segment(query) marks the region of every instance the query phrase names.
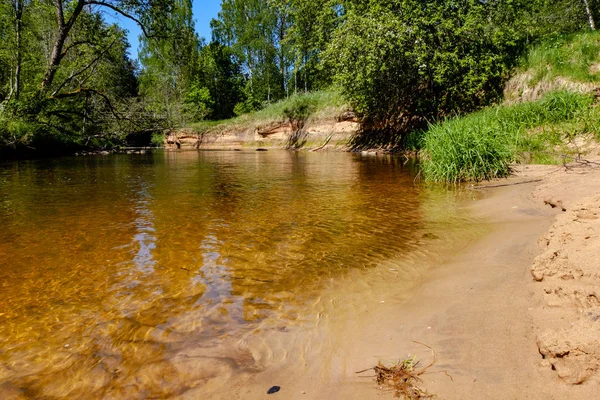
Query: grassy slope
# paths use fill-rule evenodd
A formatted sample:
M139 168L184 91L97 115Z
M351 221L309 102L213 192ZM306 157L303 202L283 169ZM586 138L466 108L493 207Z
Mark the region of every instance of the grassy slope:
M425 132L413 135L409 142L415 147L422 147L423 159L423 172L427 180L450 182L480 180L507 176L510 172L510 162L558 163L575 150L568 145L576 138L586 135L593 135L600 140L600 108L596 106L593 93L600 85L600 32L586 32L579 34L554 37L530 48L507 87L507 104L489 108L467 116L452 119L433 125Z
M584 33L556 36L532 47L523 59L517 72L530 74L529 87L545 81L551 82L559 78L565 78L575 82L590 83L600 83L600 76L598 68L600 61L600 32L589 31Z
M293 95L286 99L273 103L258 111L242 115L231 119L219 121L204 121L192 124L188 127L195 131L200 132L220 132L239 129L245 130L263 127L275 123L287 122L289 113L306 112L304 116L310 121L324 120L338 115L347 109L340 93L334 90L329 90Z

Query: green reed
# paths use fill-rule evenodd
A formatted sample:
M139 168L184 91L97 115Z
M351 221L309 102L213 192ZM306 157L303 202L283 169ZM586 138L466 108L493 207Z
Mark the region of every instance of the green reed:
M518 159L519 154L534 151L541 152L554 142L557 137L542 129L542 134L532 134L528 132L534 128L570 121L584 120L593 101L593 96L564 91L551 93L535 102L493 107L462 117L455 118L431 125L422 137L423 155L422 170L426 180L452 183L464 181L478 181L509 176L511 171L510 165Z

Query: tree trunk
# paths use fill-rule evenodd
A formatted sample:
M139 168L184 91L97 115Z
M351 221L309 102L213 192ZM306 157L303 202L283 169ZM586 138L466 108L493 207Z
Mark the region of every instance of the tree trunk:
M304 57L304 91L307 92L308 92L308 88L307 67L307 56L305 52Z
M84 0L78 0L78 1L69 20L65 23L62 0L55 0L55 4L57 16L58 28L56 34L50 61L40 87L40 92L45 92L52 84L57 70L64 55L63 52L63 48L70 31L83 8L84 4Z
M588 0L583 0L588 18L591 30L596 30L595 23L589 5Z
M279 34L278 40L279 42L279 56L280 66L279 64L281 84L282 93L286 92L286 73L285 56L283 42L285 39L285 32L286 20L285 15L281 15L279 30L278 34Z
M14 97L17 101L20 95L21 89L21 77L22 55L22 19L24 4L24 0L16 0L15 6L16 24L16 64L15 69L14 92Z

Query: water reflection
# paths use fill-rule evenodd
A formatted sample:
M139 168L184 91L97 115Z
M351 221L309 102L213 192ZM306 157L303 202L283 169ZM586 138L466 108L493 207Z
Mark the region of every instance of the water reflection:
M134 206L135 212L137 217L135 221L136 234L134 236L134 242L138 245L138 250L133 260L134 263L141 272L150 273L154 271L155 260L153 258L152 251L156 248L155 239L153 235L155 231L153 221L154 217L150 208L150 204L152 197L149 192L148 185L142 181L140 189L136 191L135 195Z
M204 293L200 300L205 309L205 314L210 315L212 320L224 320L233 319L239 322L243 311L244 299L233 294L233 288L231 282L231 274L227 265L228 259L222 257L219 251L219 242L214 234L208 234L202 241L200 248L202 252L203 262L200 271L199 278L206 288Z
M324 313L323 294L340 282L367 297L372 284L351 274L355 271L372 271L384 265L382 278L388 279L390 259L400 279L414 280L415 260L426 241L424 233L457 235L461 222L456 195L427 190L413 184L413 175L399 158L363 158L357 155L280 152L169 152L136 156L95 157L11 163L0 166L0 392L0 398L168 398L206 384L212 379L264 367L267 363L249 343L269 330L312 329ZM268 343L266 352L274 354L277 343Z

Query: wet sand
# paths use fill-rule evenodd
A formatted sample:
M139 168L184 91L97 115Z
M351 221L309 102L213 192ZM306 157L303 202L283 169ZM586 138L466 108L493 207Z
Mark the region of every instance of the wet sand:
M537 182L485 189L489 196L472 204L473 213L491 222L491 232L472 242L426 273L421 284L411 290L395 292L392 285L385 285L378 296L367 296L363 305L353 311L333 316L314 332L291 335L289 341L278 337L276 341L289 350L261 372L253 371L233 386L216 388L210 398L247 399L352 399L393 398L392 392L378 388L368 373L358 375L354 372L376 365L378 361L391 362L414 355L425 364L432 360L431 350L413 341L425 343L435 351L436 362L423 377L422 388L442 399L591 399L597 396L598 338L600 323L592 311L600 309L598 302L593 299L584 304L575 301L549 302L548 281L576 294L584 282L589 292L598 289L594 284L598 268L599 247L590 245L584 257L588 264L597 267L572 277L562 277L545 269L544 285L533 279L540 257L563 244L546 239L558 230L580 229L582 223L595 222L596 226L586 227L582 240L598 242L597 210L591 208L600 206L600 170L589 166L568 171L556 166L542 167L529 166L520 169L516 177L498 183L514 183L542 179ZM546 200L562 203L567 211L544 204ZM273 384L281 387L280 392L267 396L267 391ZM575 212L567 227L560 221ZM569 241L572 255L580 249ZM192 391L185 398L194 398Z

